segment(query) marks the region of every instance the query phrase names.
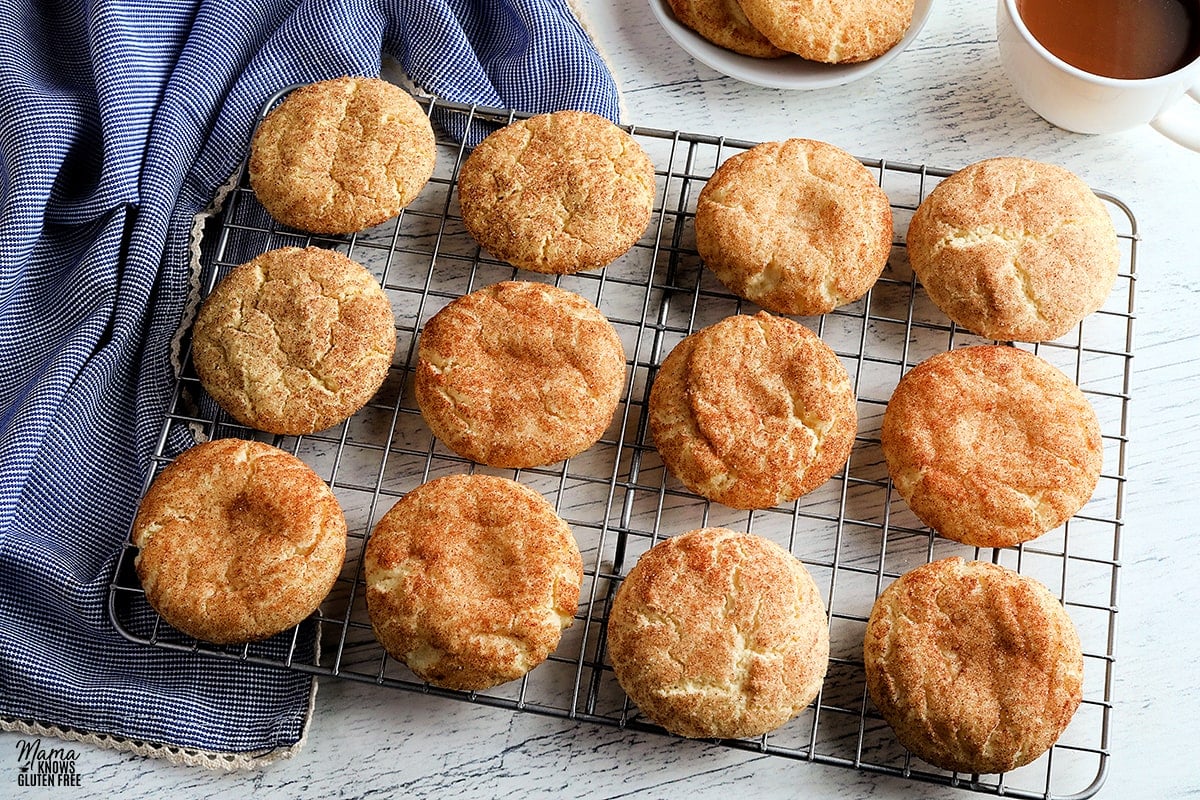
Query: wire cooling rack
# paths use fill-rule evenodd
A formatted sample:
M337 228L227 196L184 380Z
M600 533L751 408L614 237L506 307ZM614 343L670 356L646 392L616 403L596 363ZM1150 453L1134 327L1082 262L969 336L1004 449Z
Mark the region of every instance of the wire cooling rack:
M125 637L145 644L455 698L492 706L667 734L640 716L616 683L604 649L606 616L616 586L641 554L662 538L701 526L722 525L772 538L801 559L815 577L828 607L832 657L821 694L807 710L775 732L752 740L723 741L729 747L1015 797L1084 797L1098 790L1107 772L1115 648L1138 236L1133 214L1117 198L1102 194L1121 238L1122 268L1108 304L1059 341L1029 347L1077 381L1099 414L1105 449L1104 471L1092 501L1065 525L1019 548L978 550L934 536L891 489L879 443L880 418L893 388L906 369L937 352L982 341L950 323L926 296L909 268L903 237L913 210L949 170L862 158L892 201L896 235L887 270L865 298L820 317L803 319L835 350L848 370L858 398L859 430L847 467L816 491L789 505L753 512L734 511L692 495L665 471L646 431L648 389L663 358L681 338L728 315L758 310L730 294L700 265L691 226L697 195L718 164L756 143L721 137L630 127L657 167L657 199L651 224L638 245L606 269L557 278L519 272L481 251L462 226L454 184L469 141L515 118L516 113L424 100L440 134L436 173L416 201L393 222L351 237L310 237L275 225L258 204L243 174L204 236L199 287L203 295L230 269L271 247L318 245L343 252L375 273L394 306L398 344L391 374L373 401L343 425L308 437L272 437L238 426L206 397L189 362L186 334L181 345L179 377L154 458L155 474L195 439L235 436L263 439L298 455L329 482L346 513L350 533L344 570L320 611L300 626L265 642L233 647L197 642L172 629L149 608L133 568L134 546L122 550L110 589L110 616ZM1001 563L1044 582L1064 603L1079 630L1085 655L1084 700L1059 742L1036 762L1005 775L964 775L938 770L905 752L866 694L860 645L873 601L894 578L922 563L953 555ZM438 475L475 471L512 477L542 492L569 523L584 555L585 577L578 612L555 654L523 679L483 692L463 693L427 686L385 653L374 639L365 606L361 556L372 526L405 492ZM596 445L575 459L543 469L496 470L469 463L437 442L421 419L411 388L417 338L428 319L456 296L512 278L552 281L595 302L618 330L627 355L628 382L611 426Z

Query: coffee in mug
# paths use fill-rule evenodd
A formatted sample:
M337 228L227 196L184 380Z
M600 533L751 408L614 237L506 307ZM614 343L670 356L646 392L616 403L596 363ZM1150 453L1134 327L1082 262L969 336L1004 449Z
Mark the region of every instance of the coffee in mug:
M1200 56L1200 0L1017 0L1017 9L1026 27L1042 46L1067 63L1091 74L1120 79L1144 79L1158 77L1176 71Z
M997 0L997 37L1001 64L1022 99L1045 120L1072 132L1098 134L1113 133L1148 123L1157 131L1190 149L1200 151L1200 26L1200 0ZM1179 102L1185 95L1196 103Z

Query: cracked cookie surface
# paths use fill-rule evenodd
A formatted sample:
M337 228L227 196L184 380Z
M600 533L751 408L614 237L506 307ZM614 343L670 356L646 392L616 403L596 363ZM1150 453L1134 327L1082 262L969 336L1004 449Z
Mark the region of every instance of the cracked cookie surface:
M915 2L911 0L839 0L833 3L826 0L737 0L752 25L759 30L776 46L810 60L827 63L855 63L869 60L882 55L899 43L911 25Z
M416 399L425 420L435 435L456 453L489 466L518 468L547 465L575 455L593 445L608 427L619 402L625 382L625 355L618 333L598 309L582 296L549 284L507 280L456 299L432 317L420 335L415 382Z
M1041 583L999 565L953 557L926 564L902 575L879 596L869 617L863 646L868 693L902 745L932 765L966 774L1004 773L1033 761L1054 744L1068 724L1082 699L1083 661L1079 637L1062 604Z
M378 78L344 77L302 86L291 92L260 124L251 142L249 180L257 198L276 221L313 233L337 234L359 232L392 218L415 199L432 175L436 158L435 138L430 121L418 103L405 90Z
M1103 445L1098 418L1083 392L1061 371L1034 353L1003 345L978 345L940 353L915 366L900 380L886 408L881 427L881 445L894 486L918 518L946 538L978 547L1006 547L1029 541L1061 525L1085 505L1095 490L1103 464Z
M365 268L340 253L327 249L286 247L271 250L232 270L214 289L201 306L193 328L192 359L203 386L213 399L242 424L271 433L300 435L326 429L351 416L373 396L386 377L395 349L395 323L389 300L376 279Z
M497 257L520 268L542 273L565 274L603 267L630 249L649 225L655 191L654 167L649 157L633 137L603 117L580 111L560 111L516 121L488 135L471 153L461 168L458 185L463 223L477 242Z
M139 507L130 537L139 550L134 563L149 602L170 625L196 638L220 644L262 640L298 624L317 608L334 584L345 558L346 522L340 506L325 482L297 457L264 443L237 439L219 439L194 446L175 459L152 483Z
M1120 256L1117 236L1111 219L1102 202L1078 176L1056 165L1018 158L994 158L968 166L939 183L919 206L908 228L907 243L911 266L932 300L954 322L981 336L1003 341L1048 341L1061 337L1105 303L1117 278Z
M506 478L476 474L439 477L404 495L375 526L364 555L367 607L377 637L386 650L421 678L439 686L463 690L480 690L516 679L543 662L557 646L562 632L574 622L582 579L582 558L570 529L538 492Z
M696 247L706 265L730 291L772 312L794 315L817 315L858 299L872 287L886 266L892 244L893 221L889 200L868 169L851 155L832 145L806 138L760 144L725 161L714 173L699 195L695 221Z
M759 536L718 528L704 528L666 539L642 555L618 589L608 621L607 648L619 684L644 714L673 733L690 737L739 738L757 736L780 727L804 709L818 693L828 666L829 638L824 603L811 576L801 562L775 543Z
M666 467L690 490L722 504L739 509L767 508L798 498L825 482L847 462L857 430L856 403L848 374L833 351L810 330L796 321L760 312L753 316L735 314L680 341L664 360L652 386L649 404L649 431Z

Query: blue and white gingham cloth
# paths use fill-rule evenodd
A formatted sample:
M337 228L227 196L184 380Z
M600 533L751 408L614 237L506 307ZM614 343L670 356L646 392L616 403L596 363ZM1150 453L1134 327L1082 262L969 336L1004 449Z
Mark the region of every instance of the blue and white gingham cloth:
M310 679L294 673L129 644L110 626L105 605L114 558L128 532L172 385L168 345L180 322L188 290L189 234L195 214L206 207L243 157L256 113L266 98L284 86L350 74L378 75L383 53L394 57L419 87L444 99L538 112L570 107L593 111L618 121L618 95L612 76L563 0L62 0L7 0L0 8L0 180L0 713L0 717L216 752L258 752L297 743L306 725Z

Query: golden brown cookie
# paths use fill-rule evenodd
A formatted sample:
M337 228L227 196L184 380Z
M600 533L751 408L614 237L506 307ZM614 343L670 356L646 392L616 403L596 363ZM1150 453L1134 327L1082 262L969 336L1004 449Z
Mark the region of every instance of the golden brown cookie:
M1078 634L1062 605L1041 583L1001 566L954 557L918 567L893 582L876 601L866 629L864 655L868 692L902 745L924 760L949 771L986 774L1006 772L1035 760L1056 742L1082 700L1083 660Z
M1008 547L1034 538L1061 525L1087 503L1097 486L1103 459L1103 447L1098 418L1081 390L1057 368L1030 352L1003 345L980 345L940 353L917 365L900 380L886 408L881 427L882 448L896 490L923 522L948 539L980 547Z
M760 58L779 58L787 53L773 45L762 33L752 26L736 0L667 0L673 12L682 24L714 44L744 55Z
M540 494L512 480L478 474L448 476L430 481L404 496L374 527L364 558L368 610L376 636L391 656L403 662L418 676L434 685L463 690L480 690L519 678L544 661L557 646L562 632L573 623L582 581L582 557L569 528Z
M331 590L344 562L347 525L338 501L323 480L297 457L261 442L221 438L189 448L157 476L143 498L134 522L130 540L140 549L134 563L149 603L169 624L192 637L220 644L262 640L295 626L311 614Z
M459 174L459 195L464 225L473 237L493 255L516 266L536 272L564 274L603 267L633 247L649 224L655 191L654 167L648 156L632 136L601 116L581 111L559 111L516 121L490 134L470 153Z
M738 0L750 23L778 47L810 60L828 63L852 63L865 61L881 56L901 41L911 24L915 0L841 0L832 3L827 0Z
M691 335L678 344L665 359L652 386L649 404L649 431L667 469L690 490L715 501L739 509L765 508L796 499L821 485L847 462L857 430L856 402L847 372L833 351L811 331L796 321L760 312L754 316L735 315Z
M371 77L342 77L297 88L267 115L252 138L249 171L250 184L262 205L279 222L308 232L333 234L358 232L393 218L415 198L432 175L436 157L435 137L428 117L411 95L393 84Z
M426 325L419 339L415 394L423 416L434 434L456 453L489 466L517 468L547 465L578 454L596 442L608 427L622 395L625 379L625 357L620 337L601 312L584 297L548 284L509 280L460 297L437 313Z
M299 435L327 429L352 415L373 396L386 377L395 348L395 324L391 306L380 285L365 268L341 254L327 249L286 247L271 250L234 269L214 289L201 306L193 328L192 359L202 385L216 402L242 424L276 434Z
M1104 304L1116 280L1120 257L1114 225L1103 204L1080 178L1060 166L1018 158L995 158L973 164L940 182L918 207L906 236L911 265L930 297L954 322L984 337L1005 341L1045 341L1059 338Z
M764 143L729 159L718 168L699 195L695 220L696 246L705 263L732 292L773 312L794 315L817 315L858 299L872 287L886 265L892 244L892 214L888 198L869 171L851 155L831 145L806 138Z
M758 736L781 726L800 712L819 694L829 659L829 636L824 604L813 579L801 562L778 545L760 536L707 527L664 540L645 553L621 583L608 618L607 648L619 685L648 718L675 734L690 737L738 738Z

